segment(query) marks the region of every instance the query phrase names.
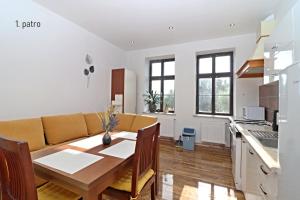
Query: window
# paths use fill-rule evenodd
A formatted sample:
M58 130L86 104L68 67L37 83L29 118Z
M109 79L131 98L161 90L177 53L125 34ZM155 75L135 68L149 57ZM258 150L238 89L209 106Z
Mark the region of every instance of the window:
M218 53L214 54L202 55L197 56L197 74L196 109L196 114L203 114L226 115L233 115L233 52L229 52L227 53Z
M149 90L157 93L160 97L160 101L158 105L157 106L157 112L161 112L165 111L169 112L174 113L175 109L175 92L174 88L175 78L175 59L164 59L160 60L156 60L150 61L150 76Z

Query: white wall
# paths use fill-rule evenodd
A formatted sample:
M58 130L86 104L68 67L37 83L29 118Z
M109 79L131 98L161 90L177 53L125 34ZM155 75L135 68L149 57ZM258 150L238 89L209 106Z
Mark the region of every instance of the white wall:
M226 120L218 118L193 117L195 113L196 77L196 52L202 52L217 51L221 49L229 49L234 50L234 63L235 71L253 54L255 46L255 34L248 34L239 36L192 42L188 43L166 46L155 48L132 51L127 52L127 59L126 66L136 72L138 85L137 92L137 104L138 112L143 112L144 110L143 94L148 86L148 76L149 66L147 62L148 58L167 55L175 55L176 63L175 91L176 123L176 132L174 137L177 138L184 127L194 127L197 131L197 142L201 142L201 133L203 138L210 138L205 140L223 143L224 129L224 124ZM241 107L245 105L258 105L258 85L262 84L262 79L240 79L234 81L234 91L235 95L234 100L235 105L234 110L235 115L241 115Z
M0 103L0 119L14 119L18 118L39 116L49 114L95 111L103 110L109 102L110 86L110 69L113 67L121 67L125 62L125 52L120 49L88 32L84 29L57 15L29 0L15 1L17 0L11 0L7 1L0 1ZM86 78L83 74L84 67L88 67L84 60L87 52L92 56L95 68L95 72L92 77L89 88L86 87ZM41 27L24 29L16 28L15 20L24 21L37 21L41 22Z

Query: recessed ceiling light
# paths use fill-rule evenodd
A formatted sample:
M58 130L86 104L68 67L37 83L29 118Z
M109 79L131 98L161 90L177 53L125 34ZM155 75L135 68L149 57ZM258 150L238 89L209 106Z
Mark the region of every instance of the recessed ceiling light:
M129 42L130 45L134 45L135 42L133 40Z
M168 28L171 32L172 30L173 32L174 28L173 26L169 26Z
M229 26L231 28L235 28L236 24L234 23L230 23Z

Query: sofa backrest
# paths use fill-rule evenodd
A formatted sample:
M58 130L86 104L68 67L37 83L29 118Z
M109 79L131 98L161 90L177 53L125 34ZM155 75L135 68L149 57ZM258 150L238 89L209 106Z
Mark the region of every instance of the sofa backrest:
M94 135L104 132L104 128L103 130L102 125L100 117L98 113L88 113L84 114L84 116L87 127L88 134L91 136L92 135Z
M136 116L131 126L130 131L134 132L138 132L138 130L151 125L155 123L156 121L157 123L157 118L152 116L142 115L136 115Z
M30 151L35 151L43 148L46 146L46 142L52 145L62 143L70 140L97 134L104 132L99 114L101 113L88 113L84 114L78 113L77 114L46 116L40 118L5 121L0 121L0 137L2 136L8 138L24 141L28 142ZM117 114L119 122L115 130L122 131L129 131L136 132L140 129L153 124L157 121L156 117L132 114Z
M119 113L121 114L117 114L118 122L118 124L116 128L115 129L119 131L131 131L131 128L134 121L136 117L136 115L134 114L127 114Z
M46 138L48 143L52 145L61 143L70 140L82 137L88 136L88 133L86 123L83 114L79 113L77 114L63 115L42 117L42 121Z
M29 147L30 151L33 151L41 149L45 147L45 140L42 122L40 118L36 118L32 119L24 119L20 120L4 121L0 121L0 136L2 136L11 139L24 141L28 142Z

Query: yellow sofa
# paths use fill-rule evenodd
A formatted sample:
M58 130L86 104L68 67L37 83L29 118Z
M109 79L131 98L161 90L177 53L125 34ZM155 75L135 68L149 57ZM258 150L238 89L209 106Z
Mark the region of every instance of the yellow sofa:
M31 152L32 152L46 148L50 145L57 145L90 136L99 134L104 132L101 123L100 114L101 112L97 113L80 113L64 115L48 116L44 116L40 118L5 121L0 121L0 136L17 140L27 141ZM131 114L116 114L119 122L115 130L120 131L127 131L136 132L140 129L151 125L157 121L157 118L151 116ZM36 185L39 186L43 184L47 181L36 176Z

